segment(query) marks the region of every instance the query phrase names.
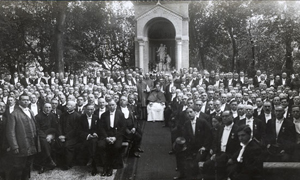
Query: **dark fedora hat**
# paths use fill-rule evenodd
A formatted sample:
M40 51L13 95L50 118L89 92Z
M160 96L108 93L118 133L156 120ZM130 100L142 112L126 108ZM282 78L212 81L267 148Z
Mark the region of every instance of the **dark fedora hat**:
M186 150L187 149L186 142L185 138L183 137L178 137L173 144L173 149L175 153L178 153Z

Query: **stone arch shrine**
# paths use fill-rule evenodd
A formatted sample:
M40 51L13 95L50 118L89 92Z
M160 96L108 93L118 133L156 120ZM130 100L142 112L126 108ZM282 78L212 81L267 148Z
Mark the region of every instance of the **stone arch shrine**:
M137 67L143 68L146 72L154 69L159 70L159 64L165 64L169 61L169 70L185 68L189 68L189 20L188 9L189 1L164 1L160 2L146 1L138 1L134 2L136 26L135 49L135 63Z

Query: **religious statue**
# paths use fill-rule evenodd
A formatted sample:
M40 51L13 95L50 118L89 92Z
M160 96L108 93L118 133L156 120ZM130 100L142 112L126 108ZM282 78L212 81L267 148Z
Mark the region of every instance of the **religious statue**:
M160 44L160 45L159 49L155 52L157 52L157 56L159 57L159 63L158 61L159 67L158 65L159 70L158 68L159 71L163 69L163 65L166 57L166 47L167 49L166 45Z
M171 58L169 54L166 55L166 59L165 68L166 66L165 70L168 71L170 70L171 60Z

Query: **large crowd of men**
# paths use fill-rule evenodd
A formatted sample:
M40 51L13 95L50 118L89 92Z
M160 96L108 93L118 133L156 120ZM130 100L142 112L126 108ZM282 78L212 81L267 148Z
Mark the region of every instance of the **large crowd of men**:
M300 123L300 99L299 95L300 81L298 74L288 75L284 72L280 74L266 74L257 69L255 77L249 77L243 72L220 72L201 70L190 68L172 72L144 72L141 68L121 70L88 72L84 71L80 74L38 72L35 78L30 77L29 73L0 74L0 162L1 176L7 179L28 179L30 175L30 168L32 163L38 167L40 173L58 166L65 170L71 168L78 154L87 153L86 164L92 166L91 174L96 176L99 159L103 167L102 176L112 176L112 168L119 168L118 164L122 163L122 141L128 141L132 143L130 154L138 159L143 151L140 146L142 138L141 121L149 119L149 111L148 107L154 104L162 104L158 108L163 108L162 114L151 114L151 121L164 119L164 127L170 127L172 145L170 154L176 154L176 162L179 175L173 179L187 179L200 173L187 163L205 161L201 174L204 179L223 179L229 177L233 179L262 179L262 161L299 161Z

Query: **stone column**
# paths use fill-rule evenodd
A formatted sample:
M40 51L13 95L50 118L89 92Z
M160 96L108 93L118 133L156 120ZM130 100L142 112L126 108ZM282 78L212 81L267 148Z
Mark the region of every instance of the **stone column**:
M176 69L179 70L180 70L181 67L182 69L182 41L180 40L176 40L176 47L177 51L176 56L177 54L177 60Z
M144 41L138 41L139 45L139 67L143 68L144 70L144 45L145 45Z

